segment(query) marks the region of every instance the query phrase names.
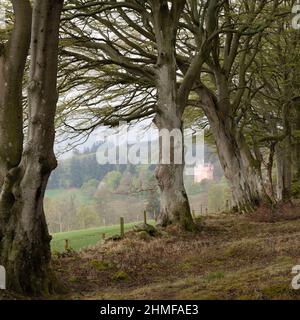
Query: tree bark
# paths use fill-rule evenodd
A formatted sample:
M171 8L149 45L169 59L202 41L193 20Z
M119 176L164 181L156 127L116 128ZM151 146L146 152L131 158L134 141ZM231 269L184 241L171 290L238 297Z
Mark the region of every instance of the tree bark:
M31 61L28 94L29 119L28 136L21 159L6 175L2 189L0 202L2 229L0 247L0 262L5 266L7 273L8 288L21 292L33 294L46 294L53 291L55 282L50 266L51 253L50 248L51 237L48 232L43 206L44 195L48 179L51 172L56 166L56 161L53 150L55 130L54 121L58 94L56 89L57 77L58 43L59 26L63 0L47 0L41 1L35 0L33 6L33 15L31 41Z
M290 200L291 196L292 176L292 124L291 113L291 105L288 101L283 104L282 117L283 115L283 123L284 133L285 137L283 141L278 144L276 150L276 157L277 179L277 201L286 201ZM287 93L289 91L286 89Z
M295 129L297 133L297 137L296 140L293 155L294 153L294 170L295 174L294 175L294 179L299 181L300 179L300 106L298 103L295 107L296 118L295 119Z
M163 226L173 223L181 225L184 228L191 231L195 229L192 217L188 199L184 184L184 167L183 144L183 139L175 145L175 141L170 140L170 164L160 163L157 167L156 172L156 176L161 193L161 197L160 212L157 218L157 224ZM174 132L183 137L180 117L175 116L174 123L170 120L170 113L166 118L161 115L156 116L154 121L160 131L167 129L170 133ZM182 163L176 162L176 158L175 154L178 155L181 153L181 157ZM161 150L160 155L160 161L163 162L162 153L168 150ZM166 148L166 145L161 141L160 149ZM170 105L169 112L177 104L173 104Z
M151 0L153 15L154 28L158 50L158 58L156 68L156 85L158 94L157 111L154 122L160 131L165 130L171 134L174 131L181 136L182 142L177 145L174 141L170 141L170 163L164 163L162 153L166 151L161 149L167 147L160 142L160 164L157 166L156 175L161 192L161 206L160 213L157 218L157 224L163 226L173 223L178 224L187 230L195 230L195 225L193 221L187 195L185 189L183 176L184 174L184 160L182 122L183 108L179 101L176 73L176 68L175 45L179 18L186 1L174 1L170 10L166 1ZM181 163L177 162L174 156L174 152L181 155ZM185 108L185 100L183 104Z
M23 121L22 98L22 84L25 65L30 43L31 29L31 7L29 1L12 1L15 16L14 27L7 44L2 46L0 60L0 186L1 190L0 197L0 264L4 265L7 270L8 288L13 288L12 280L16 271L9 266L13 263L15 250L11 240L18 231L16 225L16 217L12 212L17 196L14 192L13 187L19 171L18 166L21 160L23 148Z
M23 147L23 121L22 98L22 84L25 65L30 43L31 27L31 7L28 0L20 1L12 1L15 15L14 27L8 41L5 45L0 44L0 188L4 182L4 178L12 168L16 167L20 163Z
M220 104L213 95L206 89L199 87L197 91L201 101L201 105L209 121L210 125L216 144L221 165L224 171L225 176L228 180L230 184L232 193L233 208L241 212L252 212L261 202L270 200L265 190L259 161L255 160L245 142L243 137L235 127L230 117L224 113Z
M277 201L288 201L291 197L292 174L292 154L289 142L285 140L277 146L276 151L276 161L277 183L276 187L277 195Z

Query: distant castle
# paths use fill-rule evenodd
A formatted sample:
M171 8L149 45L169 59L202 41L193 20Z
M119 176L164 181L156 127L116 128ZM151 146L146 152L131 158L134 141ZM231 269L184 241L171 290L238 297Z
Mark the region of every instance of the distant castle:
M214 178L214 168L213 164L210 163L206 164L201 164L201 163L194 167L194 181L195 183L199 183L204 180L213 180Z

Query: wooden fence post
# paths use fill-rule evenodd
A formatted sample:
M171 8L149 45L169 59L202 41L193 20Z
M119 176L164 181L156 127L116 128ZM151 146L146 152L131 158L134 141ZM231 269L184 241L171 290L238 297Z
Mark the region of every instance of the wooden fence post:
M69 240L67 239L65 239L65 251L69 250Z
M144 211L144 223L146 226L147 222L147 213L148 212Z
M120 234L121 238L124 238L124 217L121 217L120 220Z

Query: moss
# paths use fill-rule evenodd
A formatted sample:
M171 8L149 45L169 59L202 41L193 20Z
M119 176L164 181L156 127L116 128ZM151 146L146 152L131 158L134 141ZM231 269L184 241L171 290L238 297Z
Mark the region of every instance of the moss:
M275 258L275 262L280 264L287 265L294 265L295 263L295 259L293 257L285 256L279 256Z
M178 267L180 270L185 271L191 270L193 267L193 265L191 263L185 262L180 264L179 263Z
M194 221L196 225L202 225L203 221L203 218L199 216L195 217Z
M147 264L146 265L145 263L144 268L150 270L154 270L160 267L159 266L159 265L155 263L149 263Z
M213 281L217 280L222 279L225 277L224 272L218 271L216 272L210 272L210 273L206 275L205 280L208 281Z
M78 277L74 276L71 276L69 279L70 282L74 283L78 281Z
M291 188L291 192L292 196L296 198L300 198L300 181L298 180L294 181L293 182Z
M107 270L113 267L109 262L96 260L97 259L94 259L90 261L90 265L99 271L106 270Z
M105 240L105 242L112 241L121 241L122 239L123 238L119 235L114 235Z
M138 233L138 238L141 240L145 241L149 241L151 238L151 236L145 231L141 231L139 232Z
M136 225L135 225L133 229L134 231L139 233L143 232L143 233L151 236L155 236L157 232L156 228L149 224L143 223L142 224Z
M227 247L223 252L222 255L222 259L237 258L238 257L243 260L251 261L257 257L261 256L264 252L263 242L262 244L259 240L252 240L245 239L245 240L234 242Z
M117 272L113 275L112 280L117 281L123 281L128 279L129 277L127 273L123 271L119 271Z
M60 257L60 252L59 252L55 250L53 251L52 252L52 259L56 259Z
M249 295L240 295L242 296L238 296L237 300L253 300L253 296Z
M197 226L194 222L192 216L190 212L188 212L185 214L180 215L180 224L184 229L184 230L192 232L196 232L198 231L198 227Z
M205 295L201 297L201 300L220 300L220 296L216 294L212 294L210 295Z
M288 283L282 282L284 283L272 285L263 288L262 287L261 292L263 296L263 299L273 299L288 298L288 297L293 299L297 297L299 298L300 297L300 293L298 291L294 290L290 287Z

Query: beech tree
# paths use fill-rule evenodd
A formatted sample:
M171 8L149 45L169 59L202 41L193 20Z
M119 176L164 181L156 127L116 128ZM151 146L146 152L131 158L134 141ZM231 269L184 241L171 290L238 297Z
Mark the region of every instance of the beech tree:
M54 120L58 95L56 87L57 79L58 41L60 16L64 0L53 0L33 1L33 11L29 0L11 0L15 18L14 25L8 40L1 48L0 67L0 216L0 264L6 268L7 273L8 289L35 294L52 292L55 281L50 266L50 237L47 228L43 206L43 199L48 179L51 172L56 166L56 161L53 149L55 131ZM28 126L26 136L24 136L24 124L22 103L23 75L29 48L30 46L30 66L28 92Z
M257 114L253 109L254 96L264 89L256 86L255 67L257 54L262 50L262 40L274 29L274 22L290 14L290 3L286 1L254 1L250 3L246 1L185 1L185 3L176 3L177 8L182 5L172 43L168 38L173 25L172 1L160 2L160 12L155 6L155 1L122 1L97 3L92 1L74 0L65 10L63 29L64 37L62 43L64 58L61 66L60 81L62 91L67 92L75 88L79 91L61 105L67 118L70 113L74 123L74 111L79 120L76 126L65 125L77 132L90 132L101 124L116 125L121 120L132 121L153 117L157 127L164 121L164 126L182 122L187 105L202 109L207 119L217 147L219 158L226 176L231 186L233 207L242 212L251 212L262 203L273 204L276 200L273 193L269 191L265 181L262 150L265 146L258 141L249 122L258 123ZM166 103L167 96L159 92L170 92L171 82L177 107L167 111L160 107ZM169 76L168 81L169 89L164 88L159 84L163 72L173 64L173 81ZM166 46L172 49L176 59L170 62L161 58L167 50ZM166 21L170 24L167 37L163 38ZM269 178L272 171L272 154L268 166ZM167 220L167 215L162 214L160 221ZM160 21L160 34L158 34L157 21ZM163 183L158 179L164 192Z
M292 156L296 172L299 165L296 155L298 151L297 135L298 75L298 32L291 28L290 11L293 1L275 1L271 3L267 1L253 2L249 5L246 1L236 7L234 2L226 1L224 7L223 16L218 19L218 24L226 23L230 28L216 40L207 63L208 68L206 72L207 76L200 79L197 90L202 107L209 121L211 130L215 139L220 160L226 176L231 184L234 204L239 211L253 211L260 203L274 204L291 198L291 184L293 175ZM277 172L276 176L277 190L275 194L273 183L273 169L275 161Z
M250 69L256 56L259 51L261 40L264 35L264 31L269 28L277 15L279 2L275 1L271 4L267 1L253 2L249 4L244 0L238 7L234 1L225 1L224 6L215 22L214 29L220 29L220 25L225 24L227 27L223 33L218 35L212 48L207 64L208 70L203 72L196 89L199 97L199 101L208 119L216 144L220 161L226 177L231 185L233 205L239 211L248 212L253 210L262 202L268 203L272 201L266 192L261 169L261 160L247 141L244 131L245 121L249 121L248 115L249 97L252 75ZM209 83L206 79L205 73L209 74Z
M253 91L257 92L253 98L253 108L258 116L256 118L257 125L255 131L257 143L263 146L268 146L269 150L269 158L273 161L268 165L269 171L269 179L271 183L271 191L278 202L291 200L291 188L293 179L297 180L297 176L299 171L299 139L298 135L299 125L299 88L300 84L299 73L299 34L297 30L293 30L291 26L289 17L282 17L273 24L272 32L265 36L263 40L261 49L255 60L255 84ZM276 185L272 178L272 172L273 164L276 164ZM260 90L256 89L260 86Z
M249 93L247 86L251 81L248 72L259 49L260 42L263 35L278 15L280 1L262 1L249 4L245 1L186 1L179 19L176 38L173 45L175 49L177 80L176 92L182 93L179 87L188 82L190 86L184 99L179 101L185 107L178 109L184 111L189 104L202 108L207 118L217 146L218 152L225 174L231 185L234 206L241 211L251 211L262 202L271 202L263 182L260 159L256 158L252 146L248 144L243 132L244 112L247 108L245 102ZM154 17L151 7L147 8L147 1L142 8L139 1L119 2L109 5L105 1L103 6L90 2L73 1L74 5L67 8L65 33L69 36L64 41L64 53L69 57L72 67L76 66L76 77L67 72L63 85L67 87L74 84L79 86L83 78L89 85L88 91L92 96L97 92L97 88L114 88L114 95L107 96L101 101L97 98L88 104L93 117L100 119L87 128L92 129L100 123L114 124L119 120L133 120L156 115L156 120L162 111L158 110L159 92L155 76L160 66L158 36L150 16ZM122 103L114 103L118 107L97 108L103 101L122 96L126 91L128 98ZM89 65L96 69L101 68L101 80L93 81L91 74L83 75ZM72 108L86 99L78 96L70 102ZM191 91L198 93L198 101L190 96ZM211 43L203 50L209 38ZM198 62L192 58L202 56ZM120 73L120 67L127 72ZM170 6L170 2L165 2L165 6ZM86 26L81 29L77 24ZM70 30L76 31L71 36ZM163 19L168 22L166 14ZM168 113L169 118L174 113Z
M105 97L97 98L88 104L89 113L98 113L98 120L81 130L92 130L100 124L116 125L120 120L132 121L154 115L153 121L158 129L177 130L182 132L183 115L188 102L190 93L207 55L214 36L209 30L203 31L202 39L197 38L199 47L189 59L185 75L177 73L177 40L186 36L186 27L182 22L185 8L190 9L196 3L184 1L132 1L88 3L73 1L74 5L66 8L66 16L62 19L67 22L62 26L66 35L62 41L63 51L71 60L71 67L77 64L74 60L80 61L77 70L88 68L92 66L101 73L109 72L109 76L94 83L89 73L90 81L85 82L94 94L103 88L114 90L110 94L110 100L116 99L113 93L118 85L117 81L127 89L117 90L118 97L124 94L127 98L120 108L116 107L99 109L100 100ZM170 165L159 163L156 174L161 193L161 211L158 217L158 224L164 226L170 223L178 223L187 229L192 230L194 226L183 181L184 164L176 164L173 156ZM72 77L69 72L64 72L62 87L69 88L75 85L80 86L81 76L76 72L76 77ZM205 0L201 7L201 11L214 10L214 6L207 6ZM83 101L78 96L67 103L72 105ZM175 146L171 143L170 155L174 153ZM124 69L126 73L118 71L120 67ZM83 19L85 27L80 28ZM210 25L210 17L205 21ZM95 11L95 15L88 14ZM83 108L79 107L81 113Z

